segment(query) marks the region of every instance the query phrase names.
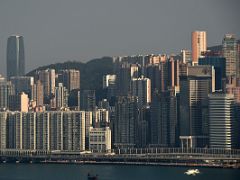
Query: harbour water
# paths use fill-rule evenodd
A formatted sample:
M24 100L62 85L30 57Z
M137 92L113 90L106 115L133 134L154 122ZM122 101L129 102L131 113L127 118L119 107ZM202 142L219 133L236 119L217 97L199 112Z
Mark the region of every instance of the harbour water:
M232 169L210 168L197 168L200 170L200 174L193 176L189 176L183 173L189 169L189 167L178 167L156 166L149 166L127 165L94 165L72 164L27 164L17 163L19 164L11 163L2 163L0 166L0 180L87 180L87 174L89 173L93 175L97 174L100 180L183 180L187 179L202 180L213 180L211 179L220 180L239 180L240 176L240 169Z

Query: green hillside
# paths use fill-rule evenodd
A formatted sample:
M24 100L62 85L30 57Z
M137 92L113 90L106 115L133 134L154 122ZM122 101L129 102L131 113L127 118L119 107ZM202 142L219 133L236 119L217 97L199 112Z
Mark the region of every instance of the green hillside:
M113 62L111 57L102 57L104 58L94 59L85 63L74 61L70 61L62 63L59 63L43 66L33 70L26 75L30 76L34 76L35 72L39 70L49 69L47 68L55 69L56 71L57 72L64 69L73 69L80 70L80 74L81 84L80 83L81 89L101 90L102 86L102 79L103 75L113 73Z

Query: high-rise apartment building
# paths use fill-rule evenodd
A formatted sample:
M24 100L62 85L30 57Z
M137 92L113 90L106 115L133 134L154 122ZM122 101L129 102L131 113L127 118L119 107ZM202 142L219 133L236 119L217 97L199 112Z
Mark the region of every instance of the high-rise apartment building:
M15 95L10 95L9 98L9 108L12 112L13 111L28 112L29 102L29 100L28 95L23 92L19 93Z
M179 65L179 61L178 59L174 59L174 57L171 57L168 61L168 82L169 80L168 90L171 89L176 89L174 90L179 91L179 70L180 72Z
M95 112L95 122L93 123L95 127L105 127L109 126L110 123L109 112L107 109L97 109Z
M19 102L20 106L20 111L23 112L28 112L29 100L28 95L23 92L19 94L20 100L20 104Z
M66 87L64 87L62 83L59 83L57 87L55 87L55 96L54 98L57 110L58 109L60 109L68 107L68 89L67 91Z
M139 76L139 69L140 69L138 65L139 64L131 64L130 67L131 80L133 78L138 78Z
M85 149L85 112L83 111L76 111L72 112L64 112L63 117L63 130L64 128L63 135L63 150L74 151L84 151Z
M117 76L114 74L106 74L108 75L104 75L103 78L103 89L107 91L107 98L109 101L116 96L117 86L116 88L117 84L116 85Z
M166 61L168 58L166 54L161 54L157 55L149 55L148 59L146 63L147 65L151 65L158 64L161 62L166 62Z
M125 56L115 57L113 61L115 65L120 66L123 64L130 64L128 65L135 64L135 65L138 64L140 68L141 67L145 67L146 63L147 63L145 59L147 57L143 55L134 55L132 56ZM137 71L140 70L139 67Z
M120 147L131 147L135 146L136 141L137 121L138 114L137 105L137 98L132 96L121 96L123 97L118 97L118 99L115 106L115 116L113 124L115 146Z
M14 149L22 149L23 140L22 121L22 113L20 112L10 112L9 114L8 112L7 123L7 127L6 125L7 132L6 137L7 135L7 148Z
M28 93L29 98L31 98L32 100L31 93L34 83L34 77L26 76L14 76L10 78L10 80L14 86L15 90L15 93L18 94L22 92L26 93L27 95Z
M13 35L8 38L7 45L7 77L8 81L12 76L21 76L25 75L25 63L24 50L24 46L23 37L18 35Z
M11 82L7 81L3 81L1 82L0 83L0 109L8 109L9 107L9 97L10 95L14 95L15 94L14 89L14 87Z
M147 78L149 78L151 81L151 91L152 93L156 90L164 92L165 91L169 89L167 88L171 85L171 81L169 75L170 71L169 62L165 60L160 62L158 63L160 64L152 64L147 66L146 70Z
M239 77L239 61L237 48L237 40L235 35L233 34L226 34L223 39L222 44L223 55L226 59L226 75L229 80L232 77Z
M80 101L81 101L80 104L80 108L81 110L90 111L94 111L96 107L96 99L95 90L84 90L79 94L81 94Z
M7 117L8 113L6 112L0 112L0 149L6 149L7 147L7 139L8 141L7 132Z
M122 96L126 96L130 94L130 82L132 78L138 78L142 75L146 75L146 66L149 62L149 60L150 56L137 55L135 56L129 56L119 57L114 59L114 74L116 74L116 94Z
M106 74L108 75L104 75L103 78L103 89L108 88L112 85L115 85L116 83L116 75L114 74Z
M48 97L52 95L53 93L54 95L55 87L55 80L56 76L55 71L54 69L45 69L47 70L42 70L38 72L39 79L43 85L43 87L44 97Z
M151 90L152 94L155 90L160 90L161 88L162 81L160 80L162 79L161 72L160 68L158 64L153 64L146 67L146 69L147 79L148 77L151 81Z
M88 151L89 147L89 133L90 127L94 126L93 125L93 112L91 111L85 111L85 147Z
M200 56L201 58L201 54L207 50L207 38L206 31L196 31L192 32L191 40L192 42L192 63L194 64L198 64L198 60Z
M149 78L144 78L143 76L140 78L133 78L131 81L131 94L134 96L138 97L138 107L142 107L150 104L151 100L151 82Z
M137 147L147 147L150 143L150 131L151 133L150 125L151 117L150 110L150 106L146 106L139 109L139 114L137 120L137 128L136 135L137 133L136 143Z
M151 144L160 147L169 147L169 146L173 147L177 145L178 138L178 128L177 107L177 99L173 91L168 90L170 91L163 92L157 93L159 92L154 92L153 96L153 100L150 107L151 113L150 118L151 116L150 124L151 140Z
M129 94L130 87L131 75L131 69L129 64L125 63L120 65L119 64L119 68L118 66L116 72L117 78L116 82L117 86L117 95L121 95L121 96L125 95L125 96Z
M67 88L69 92L75 89L80 89L80 72L79 70L71 69L65 69L67 70L63 70L59 72L58 76L59 82L63 83L63 85Z
M35 150L36 148L36 113L34 112L29 112L27 113L22 113L22 144L22 148L25 149Z
M63 111L51 111L53 112L49 112L51 121L50 122L50 149L59 150L63 150Z
M188 63L190 63L192 58L192 54L190 50L186 50L185 49L181 50L181 62L185 64Z
M0 112L0 148L5 149L9 148L12 149L39 150L57 150L80 151L85 151L85 111L56 111L34 112L8 112Z
M43 106L44 104L44 96L43 92L44 94L43 89L44 89L43 86L42 82L39 80L38 79L34 85L33 84L32 93L32 100L36 101L36 106Z
M36 149L45 150L50 150L50 117L49 113L45 112L38 112L40 113L36 113Z

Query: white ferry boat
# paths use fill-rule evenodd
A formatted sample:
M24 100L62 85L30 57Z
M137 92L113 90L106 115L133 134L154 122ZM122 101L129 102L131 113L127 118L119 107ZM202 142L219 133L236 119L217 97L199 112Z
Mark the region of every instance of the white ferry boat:
M201 172L197 169L191 169L187 170L184 174L190 175L194 176L200 173Z

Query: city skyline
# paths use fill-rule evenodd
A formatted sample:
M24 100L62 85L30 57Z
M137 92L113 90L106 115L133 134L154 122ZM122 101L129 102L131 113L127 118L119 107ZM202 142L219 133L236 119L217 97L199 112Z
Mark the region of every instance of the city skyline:
M240 17L240 0L124 0L20 0L0 1L0 173L0 179L59 179L86 179L90 180L107 179L121 180L162 179L175 179L184 180L188 176L198 176L202 179L239 179L240 173Z
M6 44L7 38L12 34L19 34L24 36L26 57L26 72L43 65L47 65L51 63L67 61L67 60L86 61L104 56L113 56L137 54L143 54L178 53L182 49L191 49L190 33L195 30L203 30L208 32L208 46L221 44L221 41L225 33L235 33L239 38L239 25L236 20L240 13L237 11L238 1L234 0L230 2L222 1L193 1L185 0L180 2L170 1L157 1L153 0L149 2L137 1L129 1L113 2L108 0L104 0L96 2L79 2L72 0L67 2L59 1L56 5L55 0L47 1L35 2L24 0L25 3L14 1L1 2L0 11L0 24L2 28L0 36L0 60L2 64L0 71L5 75ZM188 15L194 8L194 14ZM201 12L204 8L204 13Z
M106 156L118 157L122 151L132 153L132 149L138 155L142 155L142 151L150 153L151 156L163 152L186 150L189 155L184 160L190 164L189 158L196 156L188 150L200 151L216 155L215 147L221 152L226 151L230 152L235 151L240 155L240 135L239 131L240 103L240 81L238 69L240 65L240 41L238 41L229 34L225 35L221 47L212 47L206 52L206 31L203 37L198 36L192 40L192 46L196 48L196 61L188 50L184 50L175 55L160 54L123 56L98 59L85 64L75 62L61 63L36 69L26 76L12 76L7 79L0 77L0 149L7 152L16 151L27 152L39 151L48 154L57 152L60 158L78 152L78 157L82 158L82 154L88 154L92 158L99 158L98 154ZM227 77L227 67L231 63L231 74ZM234 167L238 167L238 161L233 157ZM19 61L15 61L11 65L17 65ZM95 84L89 87L85 84ZM209 162L202 161L208 166ZM217 156L221 161L223 157Z

